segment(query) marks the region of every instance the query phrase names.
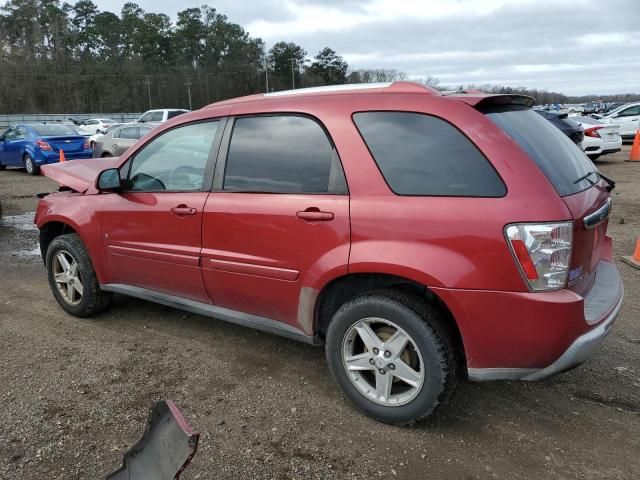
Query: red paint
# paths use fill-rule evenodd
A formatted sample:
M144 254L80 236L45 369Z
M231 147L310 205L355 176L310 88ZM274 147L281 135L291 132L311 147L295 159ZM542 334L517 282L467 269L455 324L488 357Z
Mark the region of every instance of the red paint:
M285 322L312 334L308 326L299 324L300 293L304 287L318 292L336 278L352 273L384 273L399 276L429 287L448 306L461 332L470 368L541 367L553 362L575 338L590 328L584 320L583 297L593 284L593 272L598 262L610 260L610 241L606 235L606 222L593 230L585 230L580 218L599 208L609 195L603 183L563 200L525 152L492 122L474 108L486 95L444 96L401 81L387 89L266 97L258 95L223 102L175 118L132 147L120 159L76 161L42 168L45 174L85 195L53 194L40 201L36 218L39 228L51 221L66 222L79 233L88 248L101 283L122 283L145 287ZM300 195L220 192L97 194L94 182L100 170L124 163L154 137L175 126L194 121L225 116L289 112L311 115L324 125L338 151L348 183L349 195ZM509 190L504 198L399 197L390 191L352 121L352 113L368 110L403 110L440 116L461 130L486 155ZM521 222L547 222L574 220L574 241L571 268L582 268L584 276L568 290L530 294L502 233L506 224Z

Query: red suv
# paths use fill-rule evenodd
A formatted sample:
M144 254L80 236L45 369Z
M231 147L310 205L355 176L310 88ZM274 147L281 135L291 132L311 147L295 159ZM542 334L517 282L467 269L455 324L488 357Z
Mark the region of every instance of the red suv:
M120 158L68 162L43 168L45 174L62 184L61 192L42 197L35 216L52 293L65 311L83 318L107 309L114 291L317 345L324 344L330 371L342 390L366 414L386 422L401 424L428 416L451 395L458 380L541 379L576 366L590 357L612 327L623 298L622 280L611 256L611 240L606 234L613 182L600 174L582 151L555 127L530 109L534 99L518 95L442 94L414 83L398 83L320 88L253 96L222 102L173 119L138 142Z

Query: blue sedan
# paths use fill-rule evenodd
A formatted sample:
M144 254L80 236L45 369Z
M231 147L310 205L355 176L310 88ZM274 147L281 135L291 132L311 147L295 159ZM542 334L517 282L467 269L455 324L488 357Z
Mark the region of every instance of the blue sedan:
M41 165L59 162L62 150L66 160L83 159L92 158L92 151L87 138L79 134L66 125L58 124L22 124L11 127L0 136L0 170L4 170L8 166L23 166L30 175L37 175Z

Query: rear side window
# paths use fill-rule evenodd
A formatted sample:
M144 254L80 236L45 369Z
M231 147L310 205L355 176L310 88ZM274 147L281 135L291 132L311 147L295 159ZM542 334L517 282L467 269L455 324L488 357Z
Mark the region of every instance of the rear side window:
M497 173L479 150L456 128L442 119L425 114L406 112L363 112L354 114L353 119L381 172L392 191L398 195L435 196L500 197L506 195L506 188Z
M127 128L123 128L117 132L119 135L118 139L119 138L126 139L137 139L141 138L139 133L140 129L137 127L125 127Z
M594 176L588 176L589 172L593 172L597 169L584 153L580 147L575 144L551 122L537 114L529 108L515 105L507 105L492 108L484 113L490 120L497 125L523 149L536 164L554 186L559 195L564 196L575 194L592 186L594 181Z
M164 112L160 111L158 112L154 112L152 119L152 121L157 122L161 122L162 120L163 122Z
M281 193L346 193L346 184L340 161L333 146L322 127L315 121L307 117L291 115L278 115L276 116L246 117L235 120L228 153L223 186L224 190Z
M187 113L183 111L176 110L172 111L169 111L167 117L168 120L176 117L185 113Z

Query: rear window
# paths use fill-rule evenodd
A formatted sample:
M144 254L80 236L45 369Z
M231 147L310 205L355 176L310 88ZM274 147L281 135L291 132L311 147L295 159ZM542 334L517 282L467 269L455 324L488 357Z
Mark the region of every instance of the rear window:
M177 111L169 111L167 117L167 119L171 119L183 114L187 112L183 111L179 111L179 110Z
M554 186L559 195L564 196L575 194L592 186L597 177L585 175L597 169L584 153L580 147L575 144L552 123L528 108L514 105L496 107L485 112L486 116L497 125L521 147L537 165Z
M74 135L78 134L73 130L67 126L63 125L49 124L44 125L32 125L31 128L35 131L37 135L44 136L53 136Z
M435 196L500 197L506 195L506 188L497 173L489 162L471 141L455 127L442 119L424 114L405 112L364 112L355 114L353 118L374 159L391 190L398 195Z

